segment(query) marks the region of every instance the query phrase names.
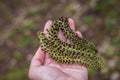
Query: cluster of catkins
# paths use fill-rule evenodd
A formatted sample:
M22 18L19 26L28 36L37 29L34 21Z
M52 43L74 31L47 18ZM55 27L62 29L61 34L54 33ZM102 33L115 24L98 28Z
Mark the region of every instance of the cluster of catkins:
M49 36L50 37L46 37L44 33L43 32L39 32L38 35L38 39L39 37L40 42L39 42L41 47L44 51L48 52L51 58L56 61L64 64L78 64L83 65L89 68L92 68L96 70L100 70L104 68L104 60L97 54L98 52L93 43L90 42L80 37L75 33L72 30L69 26L68 18L64 17L61 17L57 19L53 21L53 22L50 29L48 30ZM63 34L67 39L71 41L71 44L69 44L60 40L58 37L58 31L59 31L61 30Z

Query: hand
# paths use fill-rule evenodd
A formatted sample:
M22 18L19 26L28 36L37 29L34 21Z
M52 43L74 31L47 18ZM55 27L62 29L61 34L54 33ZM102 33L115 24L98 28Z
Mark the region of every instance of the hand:
M40 46L39 48L35 54L31 62L30 68L29 71L29 78L32 80L88 80L88 72L86 68L87 67L85 67L82 65L73 64L73 65L62 64L55 61L50 58L48 53L44 52L41 48ZM74 22L73 20L69 18L68 21L69 19L69 24L71 29L78 34L79 37L82 37L81 33L79 31L75 31L75 27ZM49 36L47 30L48 29L50 29L52 22L53 21L47 21L47 23L45 25L44 32L46 35L47 38ZM61 31L59 31L58 36L60 39L69 43L71 42L65 38L62 34Z

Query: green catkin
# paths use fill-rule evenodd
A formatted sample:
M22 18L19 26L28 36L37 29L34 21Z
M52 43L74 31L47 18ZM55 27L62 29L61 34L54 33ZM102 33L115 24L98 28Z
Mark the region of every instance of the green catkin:
M79 50L76 50L77 48L76 46L75 47L71 45L66 45L67 43L63 42L57 38L57 31L56 30L58 30L58 28L57 27L61 27L57 25L57 21L54 21L52 26L48 32L49 32L49 37L53 42L56 43L56 45L58 45L61 44L64 48L67 48L65 50L68 50L69 49L69 51L72 51L73 52L74 51L74 53L80 53L81 52L84 56L88 56L89 58L93 58L93 61L94 59L98 58L97 61L100 58L96 56L94 56L94 54L93 53L95 53L95 51L92 51L92 50L90 51L89 48L88 49L80 48ZM86 52L86 54L87 54L88 51L89 51L88 55L83 54L84 52ZM53 36L53 35L56 35L56 36ZM74 47L73 49L71 47ZM55 33L53 34L53 32ZM83 51L83 49L85 50ZM69 52L70 54L71 52ZM56 26L58 26L56 27ZM54 31L55 31L55 32ZM64 46L65 46L65 47ZM74 48L75 48L75 49ZM82 49L82 50L81 50ZM92 51L92 52L91 52ZM91 54L90 54L91 53Z
M96 55L92 54L92 52L90 52L88 53L87 49L83 51L83 50L76 50L74 48L71 47L75 47L73 45L68 45L66 43L59 40L55 40L55 44L52 44L54 47L53 48L57 47L57 45L60 45L59 47L61 48L56 50L57 50L63 49L61 51L64 50L64 52L61 53L66 54L68 53L72 55L79 55L79 56L83 56L88 58L91 58L92 60L94 60L94 61L99 61L99 62L102 62L101 58L99 56L96 56ZM62 44L61 46L60 44ZM53 39L52 39L53 40ZM59 44L60 43L60 44ZM60 53L60 52L59 52ZM97 59L96 59L97 58Z
M40 42L42 49L49 53L51 58L59 62L60 62L68 64L79 63L83 64L87 67L94 68L96 70L100 70L99 64L97 63L96 63L90 59L89 58L76 55L72 56L74 55L67 55L59 53L61 52L61 50L56 48L56 49L53 49L53 48L51 45L53 45L53 43L51 43L46 37L45 39L45 35L42 33L38 34L42 36L39 37L42 37L40 41ZM56 47L58 46L54 46L54 47L55 48ZM74 58L75 57L77 58Z
M65 18L61 17L61 19L59 18L62 21L58 23L61 23L62 25L61 25L62 27L60 27L60 30L62 30L62 31L65 37L66 37L67 39L71 40L74 44L79 44L79 46L81 45L81 47L89 47L89 48L92 48L95 49L95 46L91 43L89 41L86 41L85 39L83 39L77 36L77 34L76 34L72 31L72 29L69 27L69 24L68 24L68 19L65 17ZM68 35L70 35L68 36ZM74 36L74 38L73 37ZM79 43L80 43L80 44Z
M49 36L50 37L46 38L44 33L40 32L39 32L38 36L40 40L40 45L42 49L50 54L50 56L52 59L65 64L75 64L73 63L85 65L86 67L96 69L94 70L99 70L104 68L104 64L105 64L103 59L99 56L97 54L97 50L94 45L90 42L84 39L77 36L77 34L76 34L71 30L69 26L68 20L65 16L65 19L64 17L60 17L60 18L54 21L53 22L53 23L50 29L48 30ZM59 31L61 30L64 36L72 42L72 44L69 44L60 40L58 37L58 31Z
M85 42L85 40L82 39L80 37L78 38L78 36L76 34L72 32L72 30L70 28L67 27L65 29L68 28L67 30L64 30L67 31L68 30L68 31L71 31L71 32L67 32L67 33L62 32L65 34L66 37L72 41L76 42L75 44L79 44L79 45L74 45L74 46L76 49L80 50L80 49L85 49L83 47L86 47L88 51L89 49L91 49L90 51L94 51L92 53L97 53L97 50L95 48L93 50L91 49L92 47L88 46L86 44L88 44ZM65 26L64 27L60 25L58 25L59 23L58 20L57 21L54 21L52 27L50 28L50 30L47 31L49 32L49 37L51 40L58 41L58 40L54 40L59 38L57 38L57 32L59 30L59 28L61 28L60 30L62 30L62 28L64 28ZM77 43L79 39L81 42ZM67 35L70 35L70 36L67 36ZM76 36L73 38L73 36ZM74 40L71 40L71 39L74 39ZM82 44L79 44L79 43L82 43ZM55 32L53 33L53 32ZM70 36L72 36L70 37ZM62 27L62 28L61 27ZM74 40L75 40L75 41ZM83 42L84 41L84 42ZM90 44L91 44L91 43Z

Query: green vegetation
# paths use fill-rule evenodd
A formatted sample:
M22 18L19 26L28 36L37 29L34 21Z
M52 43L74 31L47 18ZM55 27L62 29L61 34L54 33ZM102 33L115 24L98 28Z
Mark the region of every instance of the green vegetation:
M17 46L20 47L30 46L32 44L32 40L30 38L24 37L22 38L17 41Z
M105 26L107 31L109 31L113 29L113 27L117 27L114 25L114 19L108 18L106 21L106 22Z
M32 19L28 20L23 26L25 27L22 27L26 30L27 29L35 30L36 28L36 26L33 20Z
M83 18L83 22L89 26L94 27L94 22L92 16L87 16Z
M87 74L91 77L93 77L97 72L95 70L89 69L88 71L89 73Z
M113 44L116 46L120 46L120 37L117 37L119 38L115 38L113 41Z
M114 0L110 0L100 1L98 0L97 3L96 8L95 6L95 10L97 10L103 12L109 10L110 7L111 9L112 5L112 1Z
M27 75L27 71L29 71L27 69L23 69L21 70L20 68L16 68L12 70L6 75L6 79L9 80L24 80L28 79L26 75Z
M13 55L13 59L14 57L17 61L18 60L22 59L22 53L18 52L20 51L15 51Z

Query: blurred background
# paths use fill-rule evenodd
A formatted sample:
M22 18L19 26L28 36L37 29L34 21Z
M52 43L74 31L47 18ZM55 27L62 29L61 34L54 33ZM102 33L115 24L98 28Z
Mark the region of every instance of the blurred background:
M57 18L60 16L66 16L74 19L76 27L76 30L78 30L82 32L84 38L88 39L96 45L99 51L99 54L107 61L108 65L105 69L105 70L101 72L89 71L89 80L120 80L120 0L68 0L17 0L0 0L0 80L28 80L28 71L31 59L34 54L39 46L39 41L37 38L37 34L35 34L39 31L43 31L44 25L46 21L50 19L52 20Z

